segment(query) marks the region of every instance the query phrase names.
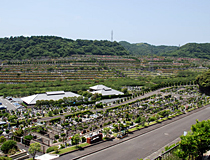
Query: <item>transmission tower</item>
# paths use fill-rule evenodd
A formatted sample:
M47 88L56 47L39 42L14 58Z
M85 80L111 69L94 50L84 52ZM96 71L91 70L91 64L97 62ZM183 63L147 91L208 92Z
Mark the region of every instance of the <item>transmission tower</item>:
M113 42L113 29L111 32L111 42Z

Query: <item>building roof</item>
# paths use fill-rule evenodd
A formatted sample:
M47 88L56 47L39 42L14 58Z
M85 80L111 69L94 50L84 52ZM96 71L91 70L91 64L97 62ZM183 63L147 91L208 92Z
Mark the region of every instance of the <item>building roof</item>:
M93 94L98 93L103 95L101 96L114 95L122 95L125 93L112 89L113 88L109 88L103 85L97 85L89 88L94 91L89 92Z
M107 90L112 90L112 89L107 87L103 85L97 85L89 88L96 91L97 90L104 90L109 91Z
M56 100L63 99L65 97L78 97L81 95L77 94L76 94L72 92L56 91L54 92L48 92L41 94L37 94L26 97L20 98L27 104L32 105L36 104L36 101L39 100Z

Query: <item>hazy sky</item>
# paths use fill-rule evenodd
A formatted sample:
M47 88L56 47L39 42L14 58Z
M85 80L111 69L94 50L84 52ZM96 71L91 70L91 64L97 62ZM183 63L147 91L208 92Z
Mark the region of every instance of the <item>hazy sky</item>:
M199 43L210 42L210 0L0 0L0 37L41 35L53 35L72 39L111 40L111 32L113 29L114 36L114 40L119 41L125 40L131 43L135 43L144 42L156 45L182 45L191 42L195 42Z

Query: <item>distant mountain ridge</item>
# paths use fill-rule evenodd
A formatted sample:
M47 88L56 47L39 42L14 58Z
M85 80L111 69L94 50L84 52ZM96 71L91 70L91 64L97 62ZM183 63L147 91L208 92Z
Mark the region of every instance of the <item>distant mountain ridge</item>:
M29 59L39 59L43 57L49 57L54 58L65 57L70 56L74 54L85 55L93 54L94 55L128 55L128 54L127 50L117 42L116 41L112 42L105 40L83 40L79 39L75 40L64 38L53 36L33 36L29 37L19 36L20 37L0 38L0 60Z
M133 55L151 55L168 56L181 57L200 58L210 59L210 43L188 43L180 47L174 46L166 46L164 45L156 46L145 43L139 43L131 44L125 41L120 41L119 43L128 50L129 53Z
M166 52L171 52L176 50L179 48L176 46L169 46L163 45L157 46L151 45L147 43L138 43L132 44L128 42L124 41L120 41L119 43L126 49L127 49L130 54L135 55L159 55Z
M77 54L80 55L114 55L118 56L131 55L148 55L169 56L180 57L201 58L210 59L210 43L200 43L202 44L194 43L189 43L184 45L180 47L174 46L169 46L163 45L157 46L146 43L140 43L132 44L128 42L124 41L116 42L117 41L112 42L107 40L83 40L79 39L75 40L59 37L53 36L33 36L29 37L19 36L20 37L0 38L0 60L33 59L40 59L44 57L49 58L55 58L66 57Z
M162 55L168 56L181 57L199 58L210 59L210 43L188 43L182 46L177 50L169 53L163 53Z

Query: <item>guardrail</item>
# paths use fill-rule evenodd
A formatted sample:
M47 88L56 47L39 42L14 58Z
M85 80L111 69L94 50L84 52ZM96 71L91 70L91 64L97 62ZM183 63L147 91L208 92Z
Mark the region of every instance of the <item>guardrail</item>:
M174 150L180 145L178 143L177 145L168 150L157 157L152 160L162 160L166 159L173 154Z

